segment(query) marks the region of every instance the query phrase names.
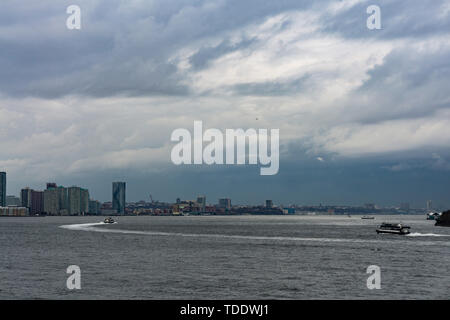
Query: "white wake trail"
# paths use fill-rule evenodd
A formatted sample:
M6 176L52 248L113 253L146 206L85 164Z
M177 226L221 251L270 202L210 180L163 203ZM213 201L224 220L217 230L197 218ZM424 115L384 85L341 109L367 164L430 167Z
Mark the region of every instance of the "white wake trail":
M406 236L413 237L450 237L450 235L440 234L428 233L424 234L420 233L411 233Z
M400 240L395 241L372 239L356 239L334 238L321 238L299 237L272 236L261 236L239 235L215 234L182 233L174 232L142 231L117 229L101 228L96 226L107 225L103 222L97 223L76 224L68 225L62 225L61 228L72 230L98 232L105 233L128 234L140 235L159 236L164 236L169 237L169 236L205 238L228 239L258 240L269 241L279 241L324 242L356 243L399 243ZM419 244L428 245L433 245L436 243L423 241ZM420 243L414 242L416 244Z

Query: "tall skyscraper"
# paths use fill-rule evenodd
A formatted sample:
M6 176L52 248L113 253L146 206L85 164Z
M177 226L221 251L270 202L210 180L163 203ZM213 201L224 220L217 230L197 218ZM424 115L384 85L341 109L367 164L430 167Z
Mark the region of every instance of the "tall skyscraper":
M5 207L6 205L6 172L0 172L0 207Z
M69 215L76 215L80 214L81 210L81 188L74 186L68 188L68 211Z
M86 189L82 189L81 187L80 192L80 213L84 214L89 212L89 191Z
M49 215L58 215L60 211L59 199L58 194L58 190L55 188L51 187L44 191L44 211Z
M21 190L21 203L22 207L27 207L25 208L31 209L31 194L32 190L28 187Z
M126 183L124 182L113 182L112 199L113 209L116 210L118 214L124 214L125 212L126 196Z
M69 214L68 195L68 189L62 186L58 186L57 189L59 205L60 214L63 215L67 215Z
M31 193L31 207L30 214L34 215L36 214L40 214L44 212L44 192L42 191L36 191L32 190Z
M266 200L266 208L273 208L273 201L271 200Z

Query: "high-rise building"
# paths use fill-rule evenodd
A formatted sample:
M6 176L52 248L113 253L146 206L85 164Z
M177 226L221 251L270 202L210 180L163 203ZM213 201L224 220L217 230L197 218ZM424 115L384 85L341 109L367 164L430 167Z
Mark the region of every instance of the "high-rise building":
M21 190L21 206L30 209L31 207L31 194L32 190L28 187Z
M206 196L198 196L197 198L197 202L200 208L200 212L205 212L206 210Z
M60 212L60 205L58 192L57 188L52 187L47 189L44 192L44 212L45 212L49 215L58 215Z
M67 211L69 215L77 215L84 214L89 212L89 190L85 189L75 186L73 186L66 189L67 191ZM64 202L65 195L63 190L61 188L60 195L60 202Z
M43 213L44 211L44 192L42 191L36 191L32 190L31 193L31 207L30 214L34 215Z
M76 215L80 214L81 210L80 206L81 202L81 188L74 186L68 188L68 211L69 215Z
M6 172L0 172L0 207L5 207L6 205Z
M88 213L89 211L89 191L86 189L81 188L80 191L80 213L83 214Z
M271 200L266 200L266 208L273 208L273 201Z
M126 196L126 183L124 182L113 182L112 199L113 209L116 210L118 214L124 214L125 212Z
M231 199L227 198L221 198L223 199L219 199L219 207L222 208L227 209L225 210L230 210L231 208Z
M68 189L62 186L58 186L57 189L59 205L59 214L62 215L68 215L69 213L68 194Z

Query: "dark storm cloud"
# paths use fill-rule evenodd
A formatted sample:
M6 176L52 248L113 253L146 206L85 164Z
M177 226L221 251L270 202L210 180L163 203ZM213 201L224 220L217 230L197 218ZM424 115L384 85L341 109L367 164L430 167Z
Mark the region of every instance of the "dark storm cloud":
M189 92L169 59L178 49L204 37L219 35L224 31L242 26L285 10L309 6L308 2L294 1L263 2L254 0L248 1L158 1L151 2L129 1L87 1L81 0L76 3L82 10L82 31L66 30L65 23L67 16L65 9L72 1L41 1L37 3L21 1L2 1L0 13L0 70L0 91L4 94L16 96L39 96L47 98L54 98L72 94L98 97L122 94L127 95L183 95ZM206 64L213 54L213 50L208 49L193 57L194 65L199 67ZM215 49L227 52L225 45Z

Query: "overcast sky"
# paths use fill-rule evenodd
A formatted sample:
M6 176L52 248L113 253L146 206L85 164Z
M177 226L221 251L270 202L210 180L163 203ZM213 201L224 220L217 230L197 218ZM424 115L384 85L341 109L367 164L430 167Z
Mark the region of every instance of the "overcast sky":
M154 199L173 201L178 197L189 199L205 193L208 202L216 203L219 197L231 197L234 203L259 203L272 198L276 204L360 204L372 202L382 205L398 205L404 201L422 207L429 198L436 204L450 205L450 2L445 0L359 0L302 1L298 0L72 0L2 0L0 4L0 169L8 172L8 194L17 194L25 185L42 190L50 180L62 185L78 185L89 188L92 198L107 202L111 197L111 181L127 181L127 201L146 199L151 192ZM205 128L280 128L280 170L277 176L260 176L257 166L175 166L170 159L172 131L178 127L192 130L194 120L202 120ZM366 8L373 4L380 5L382 30L368 30ZM66 7L74 4L81 8L81 30L68 30Z

